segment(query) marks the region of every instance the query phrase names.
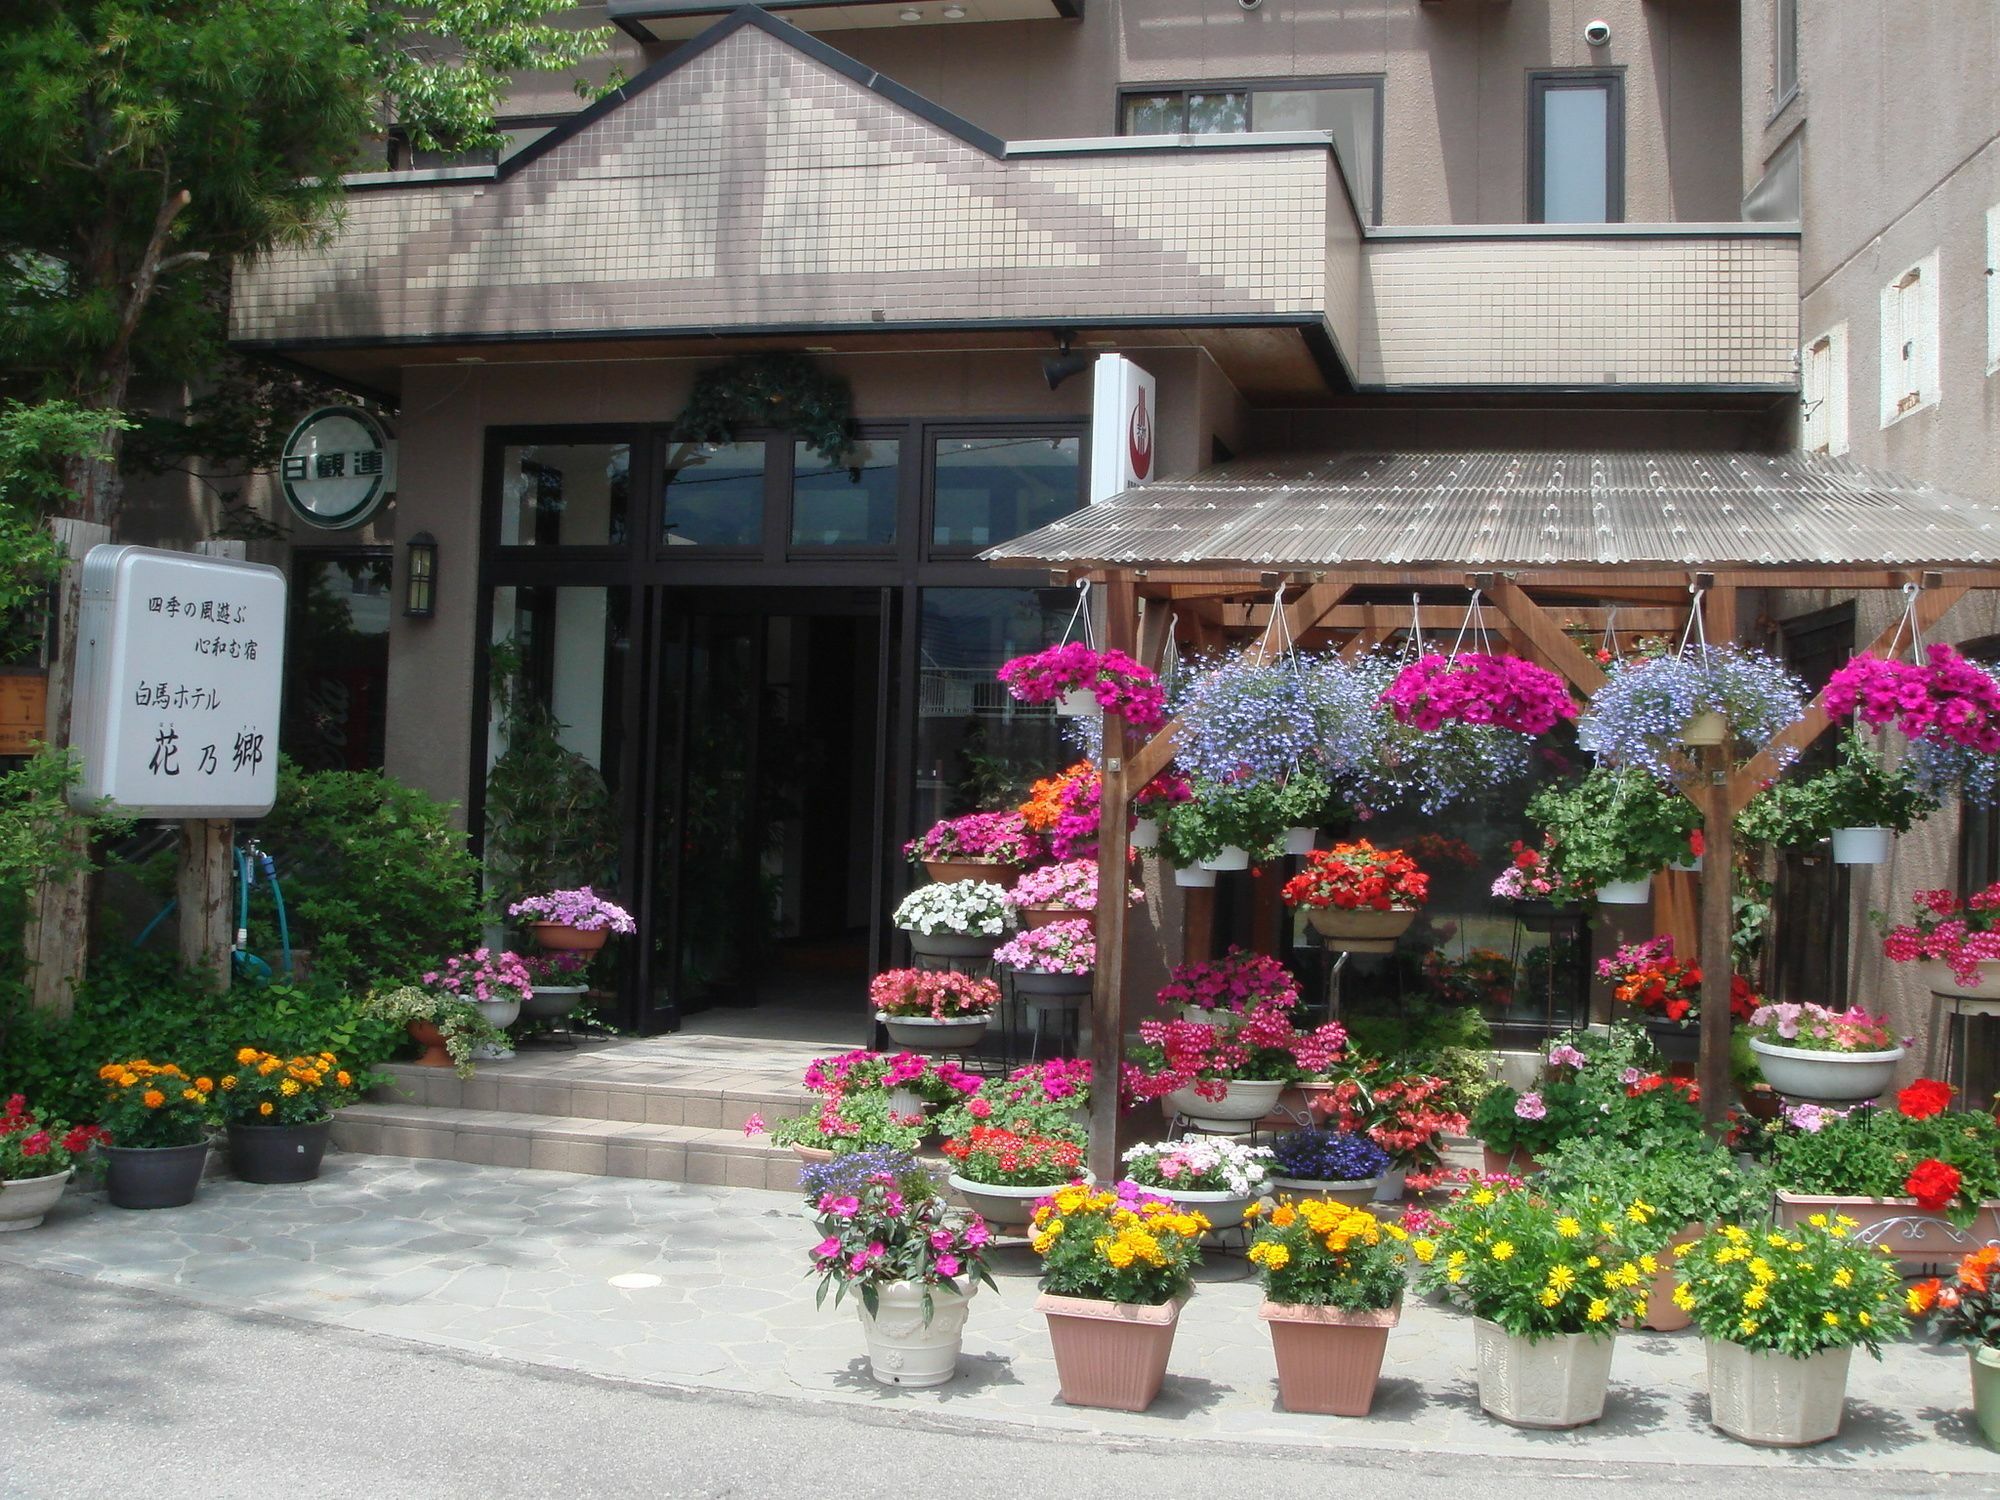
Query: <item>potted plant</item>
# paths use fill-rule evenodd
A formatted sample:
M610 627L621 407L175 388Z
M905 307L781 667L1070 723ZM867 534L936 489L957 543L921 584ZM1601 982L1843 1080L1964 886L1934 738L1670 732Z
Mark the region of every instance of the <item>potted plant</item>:
M1488 1092L1471 1113L1470 1130L1481 1141L1484 1173L1524 1178L1542 1170L1542 1158L1563 1142L1594 1126L1595 1104L1575 1078L1552 1075L1538 1080L1526 1091L1501 1083Z
M232 1169L241 1181L264 1184L298 1183L317 1179L326 1148L334 1111L358 1100L373 1080L342 1068L335 1054L328 1051L284 1057L247 1046L236 1051L232 1072L220 1078L217 1097L226 1127Z
M1025 927L1038 928L1057 922L1083 920L1094 928L1098 899L1098 872L1095 858L1066 860L1047 865L1022 875L1007 895ZM1137 885L1128 885L1128 905L1143 901L1143 892Z
M1856 1239L1854 1221L1817 1213L1806 1223L1759 1234L1742 1225L1725 1225L1679 1250L1677 1300L1704 1335L1712 1424L1744 1443L1802 1447L1827 1440L1839 1432L1852 1349L1859 1344L1879 1359L1881 1338L1898 1332L1905 1322L1898 1267L1887 1251Z
M1531 1191L1483 1184L1461 1194L1439 1212L1430 1233L1410 1241L1421 1290L1439 1292L1475 1317L1477 1377L1481 1409L1513 1426L1566 1429L1597 1421L1603 1413L1615 1336L1621 1320L1638 1317L1645 1301L1645 1272L1621 1240L1626 1208L1587 1200L1557 1204Z
M1886 926L1882 947L1885 956L1895 963L1917 963L1922 977L1934 993L1954 999L1954 1008L1966 1014L2000 1014L2000 881L1962 899L1947 888L1916 891L1909 919L1891 926L1885 914L1871 913L1877 922Z
M1228 785L1196 780L1191 799L1165 808L1160 815L1162 846L1175 866L1178 885L1211 886L1213 873L1247 870L1253 862L1281 855L1294 808L1281 780Z
M1621 945L1612 956L1598 960L1597 976L1611 986L1613 1003L1644 1017L1647 1034L1669 1059L1691 1062L1697 1056L1702 970L1691 961L1677 958L1671 933L1645 942ZM1731 974L1730 1009L1735 1021L1746 1022L1764 1002L1741 974Z
M1005 884L1018 876L1020 867L1038 857L1041 845L1018 810L1009 809L995 812L976 813L941 821L902 847L906 859L922 865L932 880L942 883L971 879Z
M1034 704L1059 703L1069 695L1088 692L1101 712L1123 717L1136 732L1150 733L1166 723L1166 700L1158 675L1121 650L1098 650L1083 642L1068 642L1009 660L998 669L997 676L1017 701Z
M991 1224L1005 1230L1024 1232L1032 1217L1035 1204L1056 1188L1087 1176L1082 1170L1084 1144L1079 1133L1067 1120L1050 1121L1042 1128L978 1124L944 1142L941 1150L954 1164L949 1185Z
M1841 1012L1817 1004L1784 1002L1761 1005L1748 1018L1749 1045L1765 1078L1778 1093L1809 1100L1843 1102L1873 1098L1888 1088L1904 1052L1882 1018L1856 1006Z
M1238 1025L1206 1025L1180 1020L1140 1022L1140 1043L1129 1050L1121 1082L1126 1097L1136 1102L1159 1100L1170 1114L1181 1115L1200 1129L1231 1133L1243 1131L1269 1113L1287 1083L1326 1070L1343 1052L1346 1032L1333 1023L1309 1033L1297 1032L1279 1009L1261 1006L1246 1013Z
M1065 860L1094 853L1100 822L1101 779L1095 765L1086 759L1073 764L1056 775L1034 781L1028 799L1018 808L1030 832L1040 839L1051 859Z
M206 1076L190 1076L175 1064L136 1059L104 1065L97 1074L107 1088L98 1123L110 1139L102 1146L107 1162L107 1192L112 1206L129 1209L152 1209L185 1206L195 1198L208 1157L207 1126L214 1112L214 1081Z
M1960 1258L1951 1280L1933 1277L1910 1289L1906 1304L1912 1314L1928 1315L1930 1332L1936 1337L1965 1343L1969 1354L1974 1419L1988 1445L2000 1450L2000 1245L1988 1244Z
M1644 771L1599 767L1569 785L1544 788L1529 801L1527 814L1545 829L1566 880L1595 890L1598 901L1608 904L1645 904L1654 873L1686 854L1690 835L1700 827L1701 815L1693 803Z
M959 1050L976 1046L987 1031L991 1016L1001 997L995 980L947 971L892 969L875 976L868 991L876 1016L896 1045L924 1050Z
M1833 722L1858 721L1879 733L1893 726L1914 742L1962 746L1988 756L2000 750L2000 686L1987 668L1966 658L1950 644L1935 643L1926 648L1923 662L1892 660L1861 652L1831 675L1824 691L1823 706Z
M892 916L893 924L907 933L912 953L927 958L984 958L991 955L1014 925L1014 915L1004 887L988 881L968 881L921 886L904 898Z
M892 1110L888 1093L874 1090L824 1098L813 1110L775 1122L768 1133L773 1144L789 1147L802 1161L813 1162L872 1148L890 1148L914 1153L923 1143L922 1113L902 1114Z
M1399 721L1428 732L1453 722L1501 729L1531 736L1547 734L1557 723L1577 718L1577 710L1560 675L1517 656L1470 653L1448 657L1430 652L1402 669L1381 698Z
M861 1049L833 1057L815 1059L806 1070L803 1083L811 1091L826 1097L846 1099L870 1090L884 1093L893 1115L906 1119L920 1119L931 1106L948 1105L978 1093L982 1080L951 1063L909 1052L891 1055Z
M1265 1296L1258 1315L1269 1326L1278 1374L1280 1402L1288 1411L1366 1417L1372 1405L1389 1333L1399 1319L1405 1277L1396 1245L1404 1233L1357 1206L1311 1199L1296 1203L1283 1198L1269 1214L1259 1216L1248 1259L1258 1268Z
M1134 794L1132 801L1134 820L1130 838L1130 848L1147 852L1158 847L1161 833L1160 816L1163 810L1192 799L1193 791L1188 779L1176 771L1168 770L1160 773Z
M1388 1153L1364 1135L1319 1126L1280 1133L1271 1147L1271 1187L1296 1199L1360 1205L1372 1202L1391 1163Z
M1262 1007L1288 1013L1298 1005L1300 997L1296 979L1280 961L1266 954L1245 951L1232 945L1221 959L1184 962L1170 971L1167 984L1157 992L1158 1001L1178 1008L1183 1019L1202 1024L1225 1023Z
M948 1140L962 1138L981 1125L1022 1133L1081 1140L1087 1128L1092 1066L1088 1060L1056 1059L1023 1065L1001 1078L990 1078L981 1083L977 1091L941 1108L935 1118L937 1130Z
M1307 855L1305 868L1285 883L1282 893L1286 905L1303 910L1311 926L1336 950L1355 952L1392 952L1397 938L1414 922L1417 912L1427 899L1429 878L1402 849L1378 849L1365 838Z
M1203 1215L1185 1212L1129 1182L1105 1190L1077 1184L1060 1188L1033 1212L1031 1245L1043 1262L1042 1290L1034 1306L1047 1319L1063 1400L1070 1405L1143 1411L1157 1395L1166 1370L1182 1305L1191 1289L1189 1274L1200 1262L1200 1239L1210 1226Z
M994 951L993 960L1010 971L1015 992L1035 1003L1052 1005L1065 1000L1074 1003L1091 991L1096 960L1095 934L1091 924L1081 920L1068 920L1019 932Z
M471 1002L451 994L414 985L405 985L371 992L362 1002L362 1014L391 1026L405 1028L421 1050L415 1061L421 1066L454 1068L460 1078L472 1076L477 1048L501 1042L505 1035L488 1024Z
M71 1126L57 1120L42 1120L29 1108L24 1094L10 1095L0 1113L0 1232L24 1231L38 1226L60 1199L74 1171L74 1161L104 1134L93 1126Z
M1128 1179L1187 1210L1202 1213L1216 1230L1242 1225L1246 1210L1263 1192L1269 1180L1270 1150L1215 1137L1191 1136L1168 1142L1135 1144L1122 1157Z
M626 909L597 895L589 885L578 888L552 891L528 897L507 907L508 915L526 919L536 942L544 949L595 952L603 948L611 934L632 934L637 928Z
M1610 766L1642 771L1663 782L1674 783L1686 770L1685 747L1730 742L1749 754L1764 748L1777 734L1803 717L1806 694L1802 683L1769 654L1732 646L1691 649L1674 655L1626 657L1612 663L1578 723L1578 743ZM1795 748L1780 752L1784 763L1797 756Z
M1380 1175L1376 1202L1400 1201L1407 1175L1414 1170L1427 1170L1439 1164L1445 1135L1461 1133L1467 1128L1467 1116L1452 1105L1456 1087L1452 1079L1432 1074L1397 1072L1372 1059L1353 1066L1334 1077L1332 1087L1315 1095L1310 1102L1314 1113L1346 1132L1364 1134L1388 1154L1392 1165Z
M1591 886L1570 879L1562 870L1556 857L1553 840L1545 834L1538 849L1516 839L1510 847L1511 861L1489 887L1493 896L1513 902L1516 916L1529 931L1550 932L1563 922L1580 922L1580 909L1593 898Z
M1906 766L1886 768L1880 755L1868 748L1855 732L1842 736L1837 764L1799 782L1779 782L1758 793L1737 817L1737 832L1748 841L1793 848L1831 838L1836 864L1880 864L1887 860L1892 834L1907 833L1916 821L1937 810L1939 803Z
M1204 785L1241 792L1256 787L1279 787L1294 768L1315 754L1319 741L1318 724L1299 664L1288 656L1272 662L1252 657L1225 657L1199 664L1189 671L1176 694L1175 760L1195 783L1198 801Z
M577 1010L588 992L588 971L594 954L575 950L560 951L520 956L520 962L530 978L530 988L521 1003L519 1014L532 1020L545 1021L561 1020Z
M1865 1106L1843 1111L1809 1103L1790 1107L1770 1144L1780 1225L1796 1224L1822 1212L1843 1214L1860 1222L1863 1236L1892 1250L1908 1265L1935 1263L1980 1243L2000 1243L2000 1127L1987 1112L1950 1110L1951 1088L1939 1080L1920 1078L1897 1092L1894 1110Z
M799 1175L820 1241L811 1250L812 1268L819 1278L817 1303L832 1289L836 1305L849 1290L856 1291L873 1379L887 1385L926 1387L944 1384L955 1374L970 1300L980 1285L994 1287L983 1257L989 1234L981 1218L952 1209L938 1193L931 1177L909 1153L876 1147L804 1167Z
M517 954L482 947L447 959L442 968L426 972L422 977L423 986L470 1003L498 1039L482 1045L475 1055L484 1060L503 1060L514 1055L503 1034L517 1020L535 988L532 972Z

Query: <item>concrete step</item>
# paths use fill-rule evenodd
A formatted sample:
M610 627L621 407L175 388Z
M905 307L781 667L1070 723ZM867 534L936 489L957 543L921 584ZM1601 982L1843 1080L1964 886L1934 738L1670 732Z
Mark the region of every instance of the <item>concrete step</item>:
M478 1063L473 1077L461 1080L454 1070L399 1063L381 1069L392 1081L373 1095L378 1103L739 1132L753 1114L770 1121L807 1112L814 1099L791 1077L711 1069L638 1069L590 1066L574 1056L556 1061L517 1056L513 1061Z
M485 1108L372 1102L347 1107L336 1115L331 1142L339 1149L360 1154L458 1161L472 1164L557 1170L584 1174L757 1188L796 1194L800 1161L789 1149L771 1144L764 1135L746 1136L742 1130ZM421 1069L425 1073L450 1073L441 1069Z

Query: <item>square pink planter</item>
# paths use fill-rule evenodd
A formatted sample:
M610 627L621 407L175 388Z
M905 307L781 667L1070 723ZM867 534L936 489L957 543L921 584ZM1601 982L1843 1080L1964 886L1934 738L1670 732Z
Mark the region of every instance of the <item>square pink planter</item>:
M1177 1299L1161 1305L1135 1305L1043 1293L1034 1306L1046 1315L1063 1398L1066 1404L1129 1411L1145 1410L1157 1396L1167 1367L1183 1302Z
M1371 1410L1390 1331L1399 1320L1400 1304L1380 1311L1349 1311L1330 1307L1266 1302L1261 1304L1258 1315L1269 1325L1277 1369L1281 1404L1289 1411L1365 1418Z

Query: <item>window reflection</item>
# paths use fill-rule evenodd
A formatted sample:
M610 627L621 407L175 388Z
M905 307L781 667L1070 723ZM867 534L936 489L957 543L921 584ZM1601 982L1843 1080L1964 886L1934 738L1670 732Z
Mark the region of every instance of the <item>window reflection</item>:
M933 540L936 545L963 547L984 546L1019 536L1081 507L1080 438L1038 435L983 438L946 438L937 440L934 485Z
M622 545L626 541L629 496L630 444L585 443L508 446L503 451L503 485L500 524L502 546L589 546Z
M670 448L665 476L663 540L668 546L757 547L763 539L765 444L759 441L724 445L677 444Z
M887 547L895 542L899 487L901 442L887 439L869 439L856 442L839 463L830 462L804 442L795 444L791 539L795 546L842 545Z

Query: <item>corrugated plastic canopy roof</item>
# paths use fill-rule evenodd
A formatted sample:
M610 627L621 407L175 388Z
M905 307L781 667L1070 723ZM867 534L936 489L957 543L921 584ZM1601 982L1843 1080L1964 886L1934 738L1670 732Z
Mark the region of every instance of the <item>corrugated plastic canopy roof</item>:
M1836 459L1788 454L1653 452L1374 452L1240 459L1180 479L1133 489L982 553L987 560L1069 565L1318 568L1346 565L1616 567L1655 565L1839 567L1991 564L2000 557L2000 508Z

